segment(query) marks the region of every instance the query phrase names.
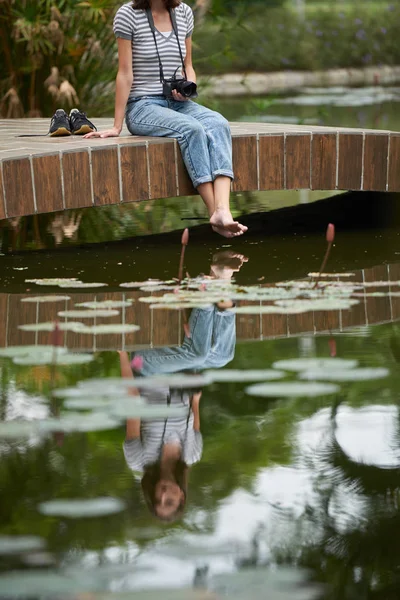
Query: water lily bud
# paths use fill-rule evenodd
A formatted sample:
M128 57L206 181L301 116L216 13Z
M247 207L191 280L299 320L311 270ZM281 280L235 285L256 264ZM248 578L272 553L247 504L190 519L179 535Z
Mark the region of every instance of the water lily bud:
M189 230L190 229L186 228L183 233L182 236L181 241L182 245L183 245L187 246L189 241Z
M51 334L51 342L53 346L62 346L63 344L63 333L60 329L58 320L54 322L54 328Z
M135 356L131 362L131 365L132 369L136 371L140 371L143 367L143 358L140 356Z
M335 236L335 227L334 225L330 223L327 228L326 235L326 239L328 243L333 243Z

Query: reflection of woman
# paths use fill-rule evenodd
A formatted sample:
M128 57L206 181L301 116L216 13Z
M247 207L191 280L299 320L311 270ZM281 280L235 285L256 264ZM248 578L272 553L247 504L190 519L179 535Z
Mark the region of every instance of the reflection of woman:
M129 419L127 425L124 452L127 463L132 470L142 473L141 483L146 502L152 513L161 519L171 521L182 515L187 497L188 468L201 459L202 443L199 408L201 391L174 389L160 385L151 390L142 390L141 395L146 397L149 403L187 407L187 412L184 417L153 420ZM236 339L235 314L230 310L234 303L227 301L205 308L194 308L190 316L187 333L181 347L167 347L144 350L135 353L133 362L141 365L135 369L135 375L142 376L182 372L191 373L205 369L222 367L233 359ZM241 266L246 259L241 255L225 252L214 257L211 273L212 278L229 279ZM134 377L127 352L120 352L121 372L122 377Z
M126 437L123 448L128 467L142 475L141 483L144 497L149 510L160 519L170 522L181 516L186 503L188 468L200 460L202 452L202 437L200 431L199 405L201 393L190 394L184 390L172 390L164 385L152 390L143 390L142 394L149 402L158 404L167 403L173 406L183 406L187 408L187 414L182 417L174 417L166 419L151 420L129 419L126 426ZM132 375L128 354L120 352L121 370L123 376Z
M124 454L129 467L133 470L144 473L141 482L144 495L148 507L158 518L170 521L182 515L186 500L188 467L200 460L202 452L202 437L200 431L200 418L199 407L201 392L191 393L187 390L178 390L160 386L151 390L141 390L149 403L167 403L173 406L187 406L187 413L184 417L150 421L134 419L127 420L126 439L124 443ZM222 367L233 358L235 342L235 316L232 312L214 306L206 309L193 309L189 322L190 338L186 336L181 347L169 347L140 351L134 355L141 358L142 364L139 375L147 375L197 370L214 367ZM120 353L122 376L133 376L127 353Z

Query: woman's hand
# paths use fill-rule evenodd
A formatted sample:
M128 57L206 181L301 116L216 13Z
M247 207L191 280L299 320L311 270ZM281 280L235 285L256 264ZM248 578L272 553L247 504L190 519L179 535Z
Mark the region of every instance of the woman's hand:
M175 90L172 90L172 95L174 99L175 100L181 102L185 102L189 100L190 99L186 97L179 93Z
M84 139L97 138L120 137L119 136L122 130L115 127L111 128L102 132L92 132L87 134L82 137L86 138Z

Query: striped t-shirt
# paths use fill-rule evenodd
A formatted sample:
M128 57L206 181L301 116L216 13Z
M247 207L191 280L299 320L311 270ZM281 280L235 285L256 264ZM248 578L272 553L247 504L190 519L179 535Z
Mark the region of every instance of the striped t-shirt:
M160 81L160 71L154 39L145 10L135 10L131 2L125 4L117 11L114 21L114 32L117 38L132 40L132 50L133 82L128 101L135 97L147 95L158 95L163 93L162 85ZM176 37L171 24L171 31L168 38L157 30L155 34L166 80L172 77L177 69L176 77L182 77L182 62ZM186 55L185 39L192 35L194 27L193 11L188 5L182 2L175 10L179 39L182 52L184 59Z
M145 397L149 404L164 405L168 396L172 406L183 406L188 409L186 416L161 419L141 420L140 437L124 441L123 448L126 461L130 469L135 472L143 472L145 467L157 462L160 458L163 444L176 443L181 446L181 457L187 466L192 465L200 460L203 448L202 434L194 429L194 416L190 406L190 397L188 392L183 392L160 386L156 389L150 390L142 390L141 395Z

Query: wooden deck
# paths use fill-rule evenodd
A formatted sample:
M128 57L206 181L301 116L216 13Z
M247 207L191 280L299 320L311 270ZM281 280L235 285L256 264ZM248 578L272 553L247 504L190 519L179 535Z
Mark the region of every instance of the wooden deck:
M149 199L192 195L196 193L186 172L177 143L173 140L157 138L132 137L125 129L120 138L88 140L75 136L64 138L50 138L46 136L49 125L49 119L25 119L21 120L0 120L0 219L79 208L141 201ZM234 192L248 191L308 189L317 190L400 191L400 133L396 132L323 127L253 123L232 123L235 180L232 187ZM99 130L110 127L113 122L109 119L94 119ZM43 134L43 137L17 137L22 134Z
M56 319L58 311L74 308L74 304L96 300L133 300L133 304L129 307L121 309L119 316L97 319L95 324L114 323L138 324L141 331L125 335L107 334L96 335L68 332L64 333L64 344L74 351L129 350L151 347L179 345L183 338L182 312L158 309L151 309L149 304L138 301L139 298L150 294L139 290L122 292L80 293L68 293L68 290L59 290L58 293L70 295L70 300L56 303L30 303L20 302L29 294L0 294L0 311L3 316L0 326L0 347L19 345L44 344L49 343L49 333L23 332L18 326L26 324L52 321ZM238 314L236 318L237 334L237 341L249 341L343 332L349 329L381 323L388 323L400 320L400 297L390 295L382 297L366 296L350 310L317 312L289 315L259 314ZM400 281L400 263L354 271L351 282ZM237 306L271 304L271 302L258 302L240 301ZM389 287L379 288L368 287L364 290L369 293L376 291L389 292ZM33 295L43 295L42 287ZM161 296L164 292L153 292L154 296ZM92 319L83 319L89 324L93 323ZM81 319L68 319L78 321Z

